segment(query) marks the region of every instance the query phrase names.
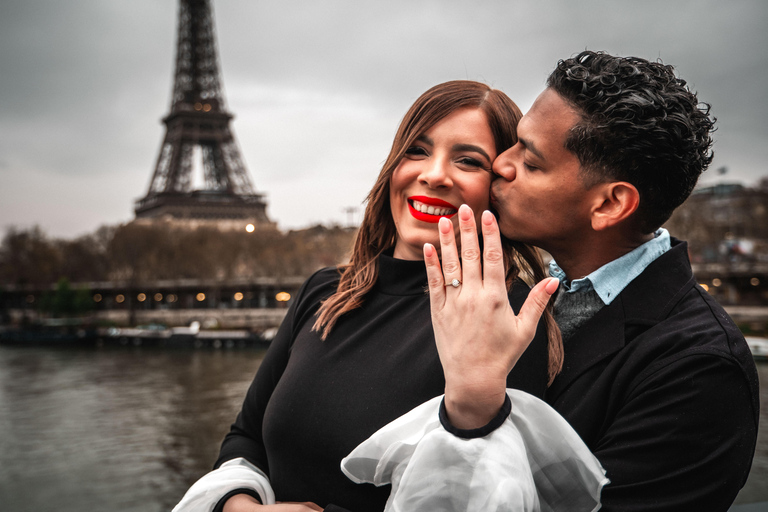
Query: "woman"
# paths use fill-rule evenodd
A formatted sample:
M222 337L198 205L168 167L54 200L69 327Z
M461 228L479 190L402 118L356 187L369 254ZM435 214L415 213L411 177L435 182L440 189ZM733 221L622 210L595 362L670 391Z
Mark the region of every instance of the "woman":
M422 249L425 243L438 244L437 223L441 217L453 217L461 204L468 204L475 213L488 209L491 166L495 157L516 142L515 130L522 113L506 95L474 81L455 81L437 85L419 97L401 122L389 155L368 198L367 208L350 263L337 269L323 269L311 277L298 293L250 388L242 410L223 443L216 470L197 483L177 509L194 510L185 504L195 487L220 495L216 511L261 510L258 500L271 501L271 491L279 502L309 502L313 503L272 505L275 510L351 510L357 512L383 510L390 488L355 484L339 470L340 460L379 428L443 392L445 383L432 332ZM541 397L561 365L561 338L548 312L536 336L508 378L508 386ZM529 290L519 277L521 270L530 281L544 278L541 262L532 247L507 243L505 248L510 302L517 311Z

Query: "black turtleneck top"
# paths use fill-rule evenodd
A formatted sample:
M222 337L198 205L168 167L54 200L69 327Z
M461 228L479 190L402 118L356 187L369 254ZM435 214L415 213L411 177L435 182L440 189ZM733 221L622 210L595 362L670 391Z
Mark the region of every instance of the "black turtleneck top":
M431 321L424 261L405 261L382 255L379 261L379 278L361 307L341 317L325 342L321 340L318 333L311 331L320 302L334 293L338 285L339 273L335 268L322 269L307 280L295 298L252 383L240 413L223 442L216 467L228 460L243 457L259 467L268 475L278 501L311 501L330 510L346 509L353 512L382 511L390 492L389 486L377 488L369 484L355 484L340 471L340 461L359 444L380 428L429 399L444 393L444 377L435 345ZM542 322L533 341L508 378L508 385L543 398L547 380L547 332ZM518 281L509 294L514 311L518 311L528 293L528 286Z

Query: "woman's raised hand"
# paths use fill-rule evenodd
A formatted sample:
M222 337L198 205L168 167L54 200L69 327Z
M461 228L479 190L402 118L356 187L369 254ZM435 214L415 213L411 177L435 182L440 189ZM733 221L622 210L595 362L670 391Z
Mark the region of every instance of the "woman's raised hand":
M471 208L462 204L457 215L460 227L461 259L459 257L452 222L443 217L438 224L441 249L442 265L435 248L430 244L424 245L424 254L428 277L432 319L436 342L446 381L445 396L446 411L453 426L462 429L481 428L494 418L503 404L506 392L506 377L534 337L539 319L550 297L557 289L559 282L553 278L543 280L532 289L519 314L515 315L509 303L505 281L503 253L498 226L495 217L488 210L483 213L481 223L485 249L480 251L475 219Z

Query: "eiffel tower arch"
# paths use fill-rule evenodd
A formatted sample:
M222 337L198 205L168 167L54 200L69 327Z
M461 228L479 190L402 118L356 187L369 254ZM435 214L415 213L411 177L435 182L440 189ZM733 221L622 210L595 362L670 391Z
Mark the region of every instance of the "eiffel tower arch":
M267 216L264 196L255 192L230 125L233 115L227 111L222 92L211 5L209 0L180 0L175 74L170 113L162 120L166 127L165 134L146 196L135 203L136 219L160 219L185 220L206 223L212 221L220 225L249 223L274 226ZM196 189L193 180L196 162L202 171L204 186Z

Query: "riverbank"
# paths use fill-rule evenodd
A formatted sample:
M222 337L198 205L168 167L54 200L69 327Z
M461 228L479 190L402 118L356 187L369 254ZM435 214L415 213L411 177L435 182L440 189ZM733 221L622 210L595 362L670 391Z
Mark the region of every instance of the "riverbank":
M142 325L163 325L169 327L189 326L192 322L197 322L205 329L229 329L248 330L258 332L279 326L287 311L287 306L276 308L188 308L166 309L137 309L132 311L127 309L95 311L79 319L84 323L100 326L131 327ZM8 312L10 324L16 326L42 324L50 319L36 311L17 309L12 309Z
M271 328L256 332L248 330L201 330L199 322L192 322L189 327L176 327L170 328L157 324L126 328L112 327L94 327L81 321L62 321L60 322L49 322L34 326L22 328L0 327L0 344L9 346L28 347L99 347L120 346L176 348L215 348L266 348L274 335L275 329Z
M768 306L743 306L732 305L723 307L729 315L739 327L746 336L752 335L763 336L768 336Z

